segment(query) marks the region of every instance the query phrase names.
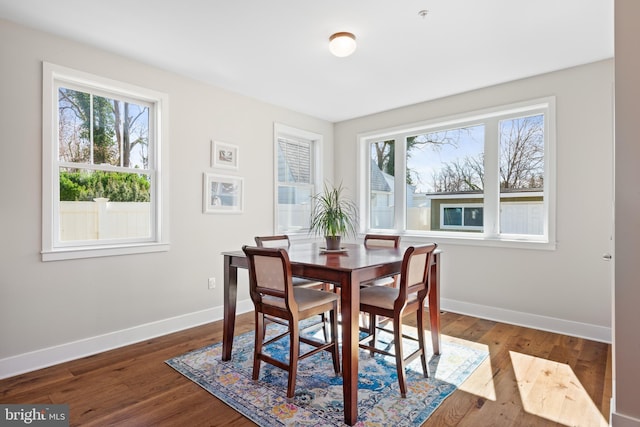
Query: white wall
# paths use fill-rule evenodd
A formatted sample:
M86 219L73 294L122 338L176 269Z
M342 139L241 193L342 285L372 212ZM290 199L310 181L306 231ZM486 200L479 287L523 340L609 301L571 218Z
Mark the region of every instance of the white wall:
M604 340L610 339L611 315L610 264L601 260L602 254L610 251L612 214L612 97L613 61L606 61L344 122L335 125L196 82L107 52L0 21L0 147L0 225L0 378L8 375L222 317L222 252L251 242L254 235L273 232L273 121L325 135L324 172L351 189L356 189L356 133L550 95L557 96L558 208L558 248L553 252L444 245L442 291L444 308ZM42 60L169 93L170 101L170 131L171 251L162 253L43 263L40 259L41 235L41 64ZM209 140L214 139L240 145L240 175L245 178L245 213L241 215L202 215L202 173L209 170ZM22 209L15 211L7 209L7 201L21 201ZM207 277L217 277L218 288L207 290ZM241 287L239 299L247 299L246 287ZM596 203L586 198L589 194L597 198Z
M325 135L325 175L332 176L333 124L228 92L112 54L0 20L0 228L0 377L139 339L196 323L220 319L222 315L222 251L240 248L242 244L251 243L254 235L273 233L273 123L277 122ZM170 101L170 147L171 247L170 252L78 260L41 262L41 196L42 60L168 93ZM210 142L211 138L240 146L238 175L245 178L245 212L241 215L202 215L202 173L210 170ZM207 277L216 277L218 285L215 290L207 290ZM240 299L249 299L245 287L240 286Z
M442 294L444 309L606 341L611 340L611 263L603 260L603 254L611 252L612 222L612 116L613 60L608 60L406 107L336 124L334 132L336 180L351 188L356 188L357 171L351 166L357 163L357 134L470 111L548 96L556 96L557 150L557 249L553 251L497 248L457 245L443 243Z
M640 56L637 49L640 44L640 28L637 23L640 16L640 3L636 0L615 0L615 222L615 263L613 379L612 427L640 427L640 410L638 388L640 381L640 370L637 365L640 360L640 342L638 328L640 324L640 288L639 284L640 266L638 259L640 236L640 218L638 214L640 207L640 169L638 165L640 158L640 138L638 132L638 121L640 110Z

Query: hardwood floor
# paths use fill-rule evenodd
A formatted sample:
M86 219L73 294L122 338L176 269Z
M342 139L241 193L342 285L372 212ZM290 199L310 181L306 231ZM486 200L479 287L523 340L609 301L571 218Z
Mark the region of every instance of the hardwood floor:
M450 313L442 313L442 331L445 336L486 346L491 355L480 368L435 411L423 426L591 426L608 425L611 391L611 345ZM256 425L165 364L167 359L221 340L222 336L222 321L213 323L0 381L0 403L64 403L70 405L71 425L94 426L249 426ZM251 313L238 316L235 332L239 334L253 329L253 317Z

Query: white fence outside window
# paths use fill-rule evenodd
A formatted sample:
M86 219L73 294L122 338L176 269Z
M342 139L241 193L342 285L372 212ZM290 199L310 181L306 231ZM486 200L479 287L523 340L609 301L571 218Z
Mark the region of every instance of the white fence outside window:
M143 238L151 236L151 207L149 202L110 202L106 199L96 199L96 201L60 201L60 241L78 241L132 238Z

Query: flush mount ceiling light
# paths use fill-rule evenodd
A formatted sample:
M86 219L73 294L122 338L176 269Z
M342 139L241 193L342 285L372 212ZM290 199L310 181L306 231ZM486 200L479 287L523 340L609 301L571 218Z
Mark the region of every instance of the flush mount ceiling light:
M356 44L355 35L351 33L347 32L339 32L330 36L329 41L329 49L332 54L338 57L345 57L350 55L354 52L356 48Z

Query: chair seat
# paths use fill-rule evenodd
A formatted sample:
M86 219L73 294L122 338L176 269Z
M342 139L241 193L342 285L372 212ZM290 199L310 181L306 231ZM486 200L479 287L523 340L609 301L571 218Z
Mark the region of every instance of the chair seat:
M295 299L298 305L299 311L303 311L309 308L340 299L338 295L334 293L300 287L297 287L293 289ZM285 309L285 299L271 296L263 296L263 303Z
M319 287L323 285L323 282L320 282L308 279L297 277L293 276L295 277L292 277L292 283L294 287Z
M372 250L380 249L399 248L400 236L396 235L389 235L367 234L364 238L364 244L366 248ZM396 276L391 277L387 277L366 282L360 284L361 287L376 286L396 287Z
M394 302L398 297L399 293L399 289L385 286L372 286L361 289L360 294L360 303L363 305L373 306L392 311L394 308ZM417 293L407 295L407 304L417 301Z
M374 286L385 286L387 287L391 286L391 287L395 286L395 278L393 277L389 277L387 278L375 279L375 280L367 282L361 283L360 287L361 286L363 287Z

